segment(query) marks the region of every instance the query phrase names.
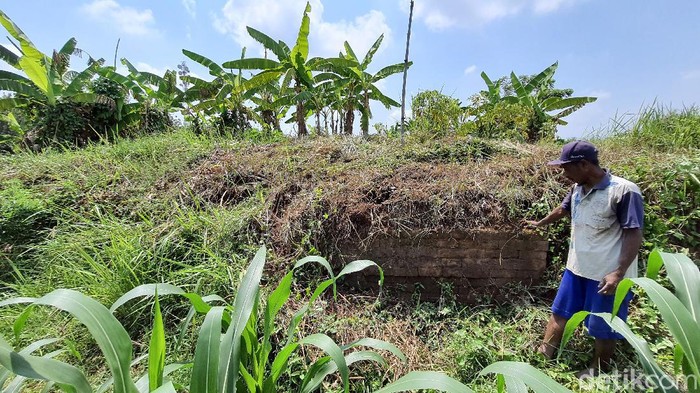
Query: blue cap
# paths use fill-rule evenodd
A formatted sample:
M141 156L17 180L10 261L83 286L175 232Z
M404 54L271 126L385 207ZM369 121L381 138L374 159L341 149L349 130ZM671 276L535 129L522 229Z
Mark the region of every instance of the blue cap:
M598 150L594 145L586 141L581 140L568 143L563 146L560 158L557 160L551 161L546 164L551 165L561 165L566 163L584 160L591 162L597 161L598 155Z

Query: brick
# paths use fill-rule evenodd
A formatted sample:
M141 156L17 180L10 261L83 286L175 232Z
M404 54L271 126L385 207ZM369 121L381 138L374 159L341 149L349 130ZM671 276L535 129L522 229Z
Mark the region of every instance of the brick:
M414 267L400 267L402 268L398 268L390 270L384 270L385 277L386 276L396 276L411 277L415 277L419 275L419 271L418 268Z
M433 264L428 264L430 265L419 266L418 269L418 276L423 277L432 277L437 278L442 277L443 269L441 266L437 266Z
M532 251L521 250L519 253L518 257L522 259L537 261L546 261L547 257L547 251Z

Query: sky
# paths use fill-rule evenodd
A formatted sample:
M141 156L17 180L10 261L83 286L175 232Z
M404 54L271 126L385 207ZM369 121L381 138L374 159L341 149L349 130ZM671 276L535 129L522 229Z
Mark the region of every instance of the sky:
M599 99L566 118L570 124L559 128L558 135L564 138L581 137L631 119L643 106L656 105L678 109L695 105L700 102L700 0L614 0L416 0L410 47L410 59L414 64L408 71L407 99L421 91L436 90L467 103L470 96L486 88L480 74L483 70L493 79L510 74L536 74L558 60L559 64L555 77L557 88L573 88L575 96L595 96ZM112 65L118 40L118 58L125 57L139 69L160 74L184 61L195 75L206 78L207 71L182 55L182 48L197 52L219 63L240 58L242 46L247 48L247 57L262 56L262 47L246 34L247 25L294 46L306 0L171 0L167 1L105 0L0 0L0 7L45 54L59 48L71 37L76 37L79 47L95 58L104 58ZM336 56L347 40L359 57L363 57L369 47L383 33L385 38L368 71L375 72L384 66L403 62L410 0L311 0L310 56ZM400 109L387 110L376 104L370 125L378 122L393 124L400 120ZM402 79L398 73L379 84L386 95L400 102Z

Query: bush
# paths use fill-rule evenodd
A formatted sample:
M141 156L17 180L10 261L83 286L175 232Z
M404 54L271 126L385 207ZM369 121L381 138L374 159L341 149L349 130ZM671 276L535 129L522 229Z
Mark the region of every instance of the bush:
M675 110L658 105L654 105L643 109L637 117L627 122L616 121L614 128L605 132L629 145L647 146L666 151L677 149L700 148L700 107L694 106L680 110Z
M411 105L413 117L409 122L408 127L411 136L423 141L444 136L449 133L453 133L461 127L463 123L463 110L461 107L461 102L457 99L447 96L436 90L429 90L420 93L413 97Z

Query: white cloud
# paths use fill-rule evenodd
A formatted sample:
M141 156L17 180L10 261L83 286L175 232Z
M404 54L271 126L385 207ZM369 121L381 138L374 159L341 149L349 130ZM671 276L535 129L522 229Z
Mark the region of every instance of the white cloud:
M685 80L695 79L699 79L700 77L700 69L696 69L694 70L690 70L683 72L681 76Z
M475 65L471 65L464 70L464 74L467 75L474 73L477 69L477 66Z
M443 0L434 2L415 2L414 7L414 18L423 22L432 30L443 30L455 27L469 28L482 26L497 20L529 11L535 14L544 14L553 12L565 6L569 6L584 0L492 0L488 1L476 0ZM400 8L408 13L408 1L400 0Z
M193 18L197 17L196 16L196 0L182 0L182 4L185 9L189 15Z
M214 26L220 33L230 35L238 44L251 48L262 47L247 34L246 26L250 26L268 35L274 39L286 42L290 46L294 46L306 0L291 0L285 1L267 0L228 0L219 15L212 15ZM380 51L391 42L391 31L383 13L372 10L349 21L327 21L323 19L324 7L320 0L310 0L312 11L309 15L310 21L310 56L336 56L343 48L343 42L347 40L357 55L361 58L380 35L385 35Z
M556 11L560 8L567 6L571 6L577 2L577 0L534 0L533 11L537 14L544 14Z
M611 92L604 90L594 90L587 94L585 95L589 96L596 97L600 100L603 100L611 98L612 96Z
M126 34L136 36L145 36L160 35L160 32L154 27L155 19L151 10L147 9L141 11L131 7L123 6L113 0L94 0L93 2L82 6L80 10L93 19L110 24L120 31Z
M312 25L313 42L317 47L322 56L333 56L338 54L344 48L343 43L347 41L361 61L370 47L380 35L384 34L384 38L378 52L387 47L391 40L391 31L386 21L384 14L376 10L372 10L366 14L357 17L351 22L344 21L334 22L329 22L321 21L316 29Z
M149 64L143 62L139 62L134 65L138 71L149 72L159 76L163 76L167 70L167 68L160 68L152 66Z
M149 72L159 76L164 76L166 71L173 70L177 71L177 66L169 67L156 67L144 62L138 62L134 65L137 70L144 72ZM189 75L195 77L202 79L200 75L195 72L190 71ZM209 80L213 79L208 74L204 79ZM180 82L179 75L178 76L178 83Z

